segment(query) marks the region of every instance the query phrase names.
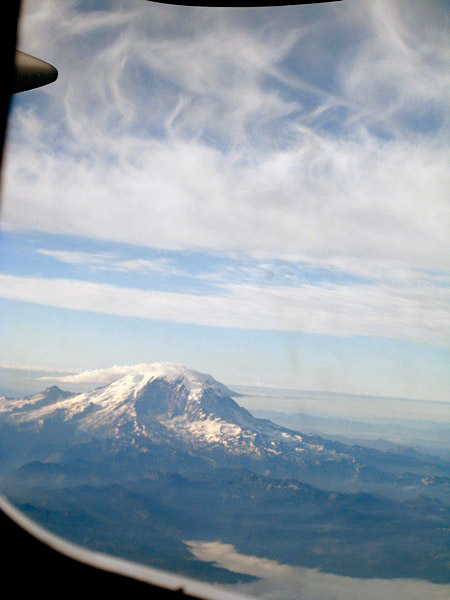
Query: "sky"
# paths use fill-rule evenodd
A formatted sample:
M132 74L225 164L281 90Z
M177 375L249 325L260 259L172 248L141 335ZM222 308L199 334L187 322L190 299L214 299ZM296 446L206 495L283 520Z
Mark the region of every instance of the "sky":
M168 361L181 363L229 384L256 385L448 401L449 377L449 79L448 5L438 0L347 0L319 5L241 9L180 7L143 1L25 0L18 47L55 65L60 75L53 85L13 96L3 178L0 242L0 370L3 390L41 390L43 376L57 383L69 373L88 383L102 382L126 365Z

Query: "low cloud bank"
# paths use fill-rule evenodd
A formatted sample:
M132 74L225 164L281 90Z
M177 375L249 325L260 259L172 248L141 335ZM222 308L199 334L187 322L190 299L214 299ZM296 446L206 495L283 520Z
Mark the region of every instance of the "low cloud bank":
M384 600L394 598L398 600L447 600L450 592L450 585L440 585L421 580L407 579L362 579L323 573L316 569L281 564L274 560L241 554L236 551L233 545L219 542L186 541L185 543L197 560L213 562L214 566L226 569L236 573L251 575L261 579L256 582L227 586L231 589L268 600L318 600Z

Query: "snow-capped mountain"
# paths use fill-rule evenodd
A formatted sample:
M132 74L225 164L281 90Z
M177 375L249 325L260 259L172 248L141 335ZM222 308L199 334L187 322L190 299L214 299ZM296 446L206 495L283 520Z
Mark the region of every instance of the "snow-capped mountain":
M119 455L122 461L135 461L132 471L138 461L141 471L157 464L159 470L180 471L196 468L245 468L259 473L282 477L298 477L310 484L337 490L359 490L363 481L365 486L393 486L413 490L425 489L423 474L428 474L429 468L419 459L404 465L405 459L391 453L388 458L391 469L385 472L387 455L379 451L327 440L315 435L307 435L255 417L231 398L233 392L210 376L172 363L156 363L148 366L144 372L129 374L105 386L83 393L66 392L54 386L39 394L21 399L0 399L0 432L3 439L12 440L4 445L15 464L34 459L53 462L53 457L79 457L104 461ZM398 477L392 470L407 467L414 471ZM433 490L448 484L439 478L432 478Z
M336 451L328 452L318 437L306 436L274 424L267 420L255 418L230 397L234 393L211 376L171 363L150 364L147 373L127 375L106 386L84 393L76 394L63 391L54 386L37 395L17 400L4 400L0 404L0 421L23 428L32 428L37 431L55 427L60 424L66 428L70 426L78 438L84 436L122 440L157 442L175 440L189 446L207 448L221 448L232 454L257 457L285 455L287 451L294 456L297 462L303 462L302 454L329 455L328 459L337 460Z
M251 556L256 552L282 562L287 555L300 563L304 556L315 558L310 567L336 570L347 577L349 565L359 573L371 565L373 576L392 577L392 556L405 557L397 576L416 576L418 564L426 574L441 578L446 575L443 558L434 566L428 556L444 556L447 510L441 500L449 496L440 465L430 465L381 452L342 444L297 432L252 415L232 398L233 392L210 376L172 364L153 364L86 393L64 392L55 385L38 394L15 400L0 397L0 488L32 518L74 542L107 552L165 568L177 568L196 577L203 571L186 552L186 539L221 540L239 545ZM417 552L412 567L410 548Z

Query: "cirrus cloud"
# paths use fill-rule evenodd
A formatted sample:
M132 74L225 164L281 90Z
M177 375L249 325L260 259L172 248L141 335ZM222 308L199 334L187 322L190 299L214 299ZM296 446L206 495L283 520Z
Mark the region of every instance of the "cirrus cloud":
M145 290L74 280L0 275L0 297L79 311L89 311L122 316L228 328L292 331L338 336L372 336L415 341L430 344L449 344L450 322L448 310L449 289L423 285L414 286L374 285L307 284L297 287L262 287L246 284L225 284L219 294L194 294Z
M108 9L81 10L76 3L59 3L27 1L22 32L25 49L40 54L60 66L60 80L35 96L39 103L17 99L10 130L10 154L6 171L3 219L6 228L46 231L161 248L261 254L293 260L352 261L399 263L405 268L448 268L449 189L446 97L449 89L439 3L427 3L427 15L419 2L412 2L404 12L403 2L348 2L318 7L235 11L120 2L108 3Z

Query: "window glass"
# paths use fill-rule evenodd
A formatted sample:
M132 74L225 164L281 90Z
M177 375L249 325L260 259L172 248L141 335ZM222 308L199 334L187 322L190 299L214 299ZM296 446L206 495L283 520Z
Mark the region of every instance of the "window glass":
M443 1L349 0L312 5L250 8L205 8L123 0L28 0L23 3L18 48L55 66L60 76L53 84L13 96L3 177L0 286L1 335L0 482L3 493L28 516L52 532L84 547L265 599L447 598L449 469L448 334L448 12Z

